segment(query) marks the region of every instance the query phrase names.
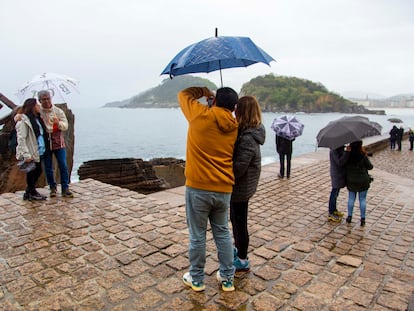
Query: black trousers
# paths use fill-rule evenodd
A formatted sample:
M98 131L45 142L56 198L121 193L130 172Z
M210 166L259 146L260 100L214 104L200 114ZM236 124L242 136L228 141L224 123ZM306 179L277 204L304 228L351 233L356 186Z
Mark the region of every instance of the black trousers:
M280 167L280 174L283 178L284 177L285 169L285 156L286 158L286 177L288 178L290 177L291 165L291 154L285 154L281 153L280 155L279 153Z
M35 169L28 173L26 173L26 180L27 184L26 191L27 194L34 195L37 193L36 188L36 183L38 179L42 172L41 162L35 162L36 166Z
M235 246L238 251L238 257L241 259L247 259L247 254L249 243L249 235L247 226L248 206L248 200L243 202L230 202L230 217L232 225L234 241L235 241Z

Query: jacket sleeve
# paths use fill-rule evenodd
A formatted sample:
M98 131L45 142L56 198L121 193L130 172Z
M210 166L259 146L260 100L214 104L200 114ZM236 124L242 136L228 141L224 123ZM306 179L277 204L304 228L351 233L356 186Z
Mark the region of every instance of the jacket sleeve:
M335 150L334 153L333 159L336 165L340 166L341 167L345 166L347 164L350 154L350 152L344 151L339 152Z
M249 134L241 137L240 143L238 144L233 161L233 168L235 179L237 179L246 174L248 167L256 153L256 144L253 138Z
M15 128L16 128L17 141L16 154L16 159L20 160L23 159L27 159L32 158L31 152L30 154L26 141L26 140L28 133L28 128L23 120L19 120L21 121L18 121Z
M364 158L364 164L367 170L371 170L373 169L373 165L372 164L366 155Z
M55 107L54 108L54 112L57 117L58 117L59 121L58 129L61 131L67 131L68 129L68 123L67 118L63 110L59 108Z
M204 96L208 97L211 95L211 91L206 87L190 87L179 92L177 98L178 96L178 101L182 111L187 120L191 119L193 109L197 106L201 105L201 103L197 100L200 98Z

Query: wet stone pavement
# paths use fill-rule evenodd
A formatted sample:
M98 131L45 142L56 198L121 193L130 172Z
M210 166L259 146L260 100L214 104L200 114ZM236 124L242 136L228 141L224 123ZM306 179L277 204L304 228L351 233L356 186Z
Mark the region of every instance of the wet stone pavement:
M372 161L375 167L372 173L375 179L368 193L367 222L365 227L360 227L358 202L355 207L353 221L350 225L327 222L327 202L330 191L328 154L323 151L294 158L290 180L276 178L278 167L275 163L264 167L258 191L251 201L249 215L251 273L239 273L235 280L236 292L223 293L214 277L218 266L215 247L210 231L208 235L205 291L197 294L184 285L181 279L189 265L187 256L188 236L185 220L184 187L148 196L88 179L71 185L76 197L72 199L55 198L35 203L22 201L22 193L8 193L0 195L0 310L290 310L405 310L409 305L414 289L414 156L405 140L402 152L385 150L374 154ZM338 199L338 209L346 213L347 191L343 189ZM39 189L44 194L48 189Z

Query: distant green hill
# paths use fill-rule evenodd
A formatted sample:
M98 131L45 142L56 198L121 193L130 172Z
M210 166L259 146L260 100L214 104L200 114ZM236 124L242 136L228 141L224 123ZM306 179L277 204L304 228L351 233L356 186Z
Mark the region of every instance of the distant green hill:
M263 76L259 76L242 85L241 94L256 96L264 112L331 112L354 113L375 113L355 103L327 90L322 84L295 77L277 76L271 74ZM164 79L161 84L144 92L125 100L106 104L104 107L137 108L165 108L178 107L177 97L177 93L181 90L191 86L206 86L213 90L217 89L216 85L207 79L196 77L189 75L175 77L172 79Z
M241 94L251 95L257 98L263 111L282 112L331 112L354 113L373 113L364 107L344 98L337 94L328 91L322 84L299 78L282 76L277 76L270 74L264 76L260 76L253 79L243 85L241 90Z
M161 84L156 87L152 88L129 99L122 101L109 103L104 106L105 107L134 108L165 108L178 107L177 96L178 92L190 86L205 86L212 90L216 90L217 86L209 80L189 75L177 76L172 79L168 78L163 80Z

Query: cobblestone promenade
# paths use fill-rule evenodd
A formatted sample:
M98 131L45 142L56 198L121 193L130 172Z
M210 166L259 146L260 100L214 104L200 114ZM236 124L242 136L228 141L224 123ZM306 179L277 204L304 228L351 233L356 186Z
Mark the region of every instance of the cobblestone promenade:
M411 303L414 289L414 156L405 140L402 152L384 150L372 156L374 181L368 193L367 222L365 227L359 226L359 207L355 207L352 225L331 223L327 221L327 204L330 188L328 155L326 149L293 159L291 180L280 180L276 178L278 166L274 164L264 167L258 191L251 201L249 220L251 243L249 257L252 267L251 273L238 274L235 282L236 292L223 293L214 277L218 267L215 247L210 232L208 236L205 292L195 293L183 284L181 278L189 265L187 256L188 234L185 221L183 187L147 196L92 180L84 180L71 186L77 197L70 199L55 198L39 203L23 202L21 193L0 194L0 310L290 310L405 310ZM347 191L343 190L338 199L338 209L346 211ZM48 189L39 189L44 194Z

